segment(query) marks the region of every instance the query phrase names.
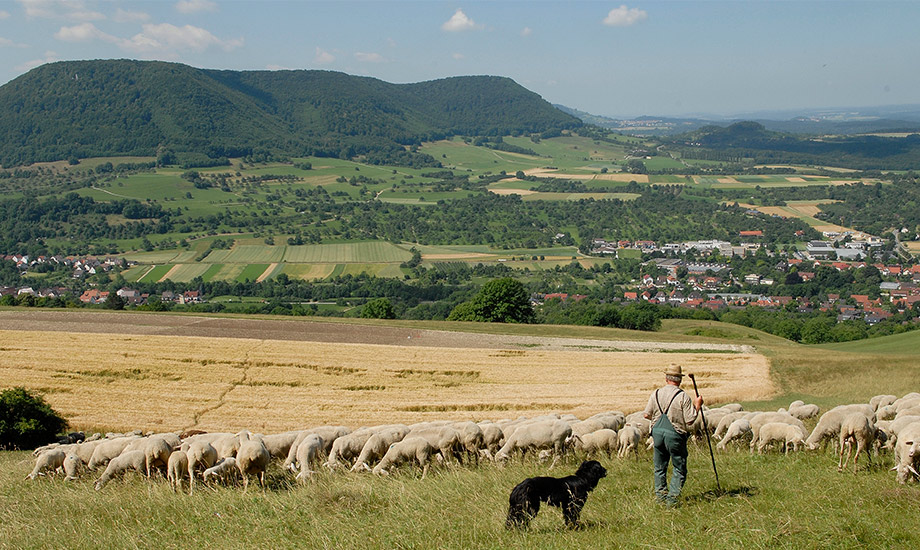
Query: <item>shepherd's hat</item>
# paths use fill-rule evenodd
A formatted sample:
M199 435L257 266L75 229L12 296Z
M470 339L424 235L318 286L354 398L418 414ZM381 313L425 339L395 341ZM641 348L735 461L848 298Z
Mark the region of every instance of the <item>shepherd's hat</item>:
M663 372L667 375L678 376L683 376L682 369L680 365L671 365Z

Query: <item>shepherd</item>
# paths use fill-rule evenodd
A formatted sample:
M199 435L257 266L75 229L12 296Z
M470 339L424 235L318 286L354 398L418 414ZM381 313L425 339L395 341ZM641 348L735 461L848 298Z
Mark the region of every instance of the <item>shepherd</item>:
M664 371L666 384L652 393L643 415L653 423L651 432L654 448L654 493L657 501L671 507L676 506L687 476L687 440L689 436L689 426L695 421L703 403L702 397L692 398L680 388L683 375L681 366L673 365ZM667 483L667 473L669 461L674 467L669 487Z

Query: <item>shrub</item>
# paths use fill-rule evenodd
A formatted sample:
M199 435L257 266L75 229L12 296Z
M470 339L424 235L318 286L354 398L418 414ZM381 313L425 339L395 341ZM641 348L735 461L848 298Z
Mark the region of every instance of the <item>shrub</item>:
M64 418L50 407L40 395L34 395L24 388L17 387L0 392L0 448L11 449L32 449L55 440L55 436L66 428L68 424Z

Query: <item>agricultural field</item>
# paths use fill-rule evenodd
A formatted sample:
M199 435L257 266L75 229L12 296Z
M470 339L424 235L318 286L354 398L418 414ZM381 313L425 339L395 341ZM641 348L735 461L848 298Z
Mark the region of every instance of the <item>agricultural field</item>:
M3 342L0 379L39 389L79 427L94 429L141 426L167 430L170 425L271 430L342 421L350 425L412 419L513 417L520 414L638 408L658 381L662 366L676 362L697 373L707 403L739 399L750 409L783 407L797 397L826 406L865 400L875 393L900 393L917 389L917 333L831 346L805 347L744 327L709 322L668 320L658 334L585 327L512 326L465 323L255 321L219 317L7 310L0 313ZM165 482L134 476L93 492L91 475L70 483L47 478L24 482L33 462L28 452L0 452L0 546L13 548L50 546L89 547L184 546L348 547L359 548L439 546L445 548L570 548L667 546L764 547L913 547L920 541L914 519L920 488L896 485L889 455L874 455L872 467L861 461L858 474L836 472L837 457L831 451L749 454L746 447L715 452L721 491L717 488L706 443L690 445L690 473L680 508L668 509L655 505L650 492L651 454L643 450L637 458L598 457L609 473L590 496L582 514L583 529L565 530L558 509L544 507L528 531L506 531L504 524L509 490L526 476L571 474L580 459L569 457L553 470L532 458L499 467L492 465L436 466L425 479L406 467L390 476L321 471L305 486L275 465L269 469L267 489L199 488L194 495L173 492ZM745 373L758 373L750 382L730 389ZM62 350L48 350L47 338L62 342Z
M827 200L809 201L788 201L786 206L761 206L746 204L740 204L740 206L757 210L769 215L774 215L791 218L799 218L819 232L858 233L855 229L842 226L818 219L814 216L820 212L820 205L830 203L835 201L828 199Z

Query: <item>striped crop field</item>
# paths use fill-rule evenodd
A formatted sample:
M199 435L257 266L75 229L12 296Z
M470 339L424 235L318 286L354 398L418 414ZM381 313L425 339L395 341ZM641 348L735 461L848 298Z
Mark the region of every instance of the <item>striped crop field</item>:
M167 264L155 266L140 278L139 277L138 282L157 282L173 268L172 264Z
M313 280L320 280L325 279L333 273L336 264L292 264L284 264L281 272L294 279Z
M269 264L248 264L243 268L241 272L236 278L237 281L242 282L246 281L247 279L251 281L256 281L265 271L268 268Z
M211 252L205 260L209 263L239 263L243 264L258 263L263 263L267 264L281 262L284 256L286 246L252 245L238 245L228 250L215 250Z
M284 261L290 263L336 263L359 262L402 262L411 259L412 253L389 242L379 241L367 242L310 245L296 246L288 246Z
M207 264L189 263L184 264L176 264L174 268L168 274L167 279L176 282L186 282L190 281L196 277L202 276L210 269L211 265Z
M136 282L150 270L152 266L140 264L129 268L122 273L122 275L127 282Z
M342 275L359 275L366 272L369 275L379 277L402 278L404 274L397 264L373 263L350 263L345 265Z
M228 281L232 280L236 280L243 271L246 266L245 264L237 264L231 263L229 264L223 264L223 266L213 277L214 280L224 280Z
M207 270L202 274L202 278L205 282L209 282L216 279L216 277L225 266L222 264L209 264Z

